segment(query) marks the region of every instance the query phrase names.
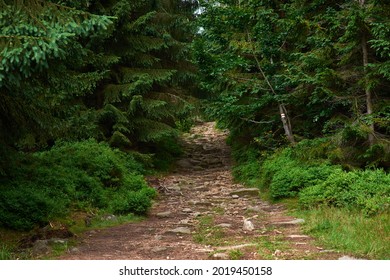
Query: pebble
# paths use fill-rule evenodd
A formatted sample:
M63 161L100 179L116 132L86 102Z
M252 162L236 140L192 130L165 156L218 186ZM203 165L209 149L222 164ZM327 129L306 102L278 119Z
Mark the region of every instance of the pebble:
M272 255L275 256L281 256L282 255L282 251L278 249L276 250L275 251Z

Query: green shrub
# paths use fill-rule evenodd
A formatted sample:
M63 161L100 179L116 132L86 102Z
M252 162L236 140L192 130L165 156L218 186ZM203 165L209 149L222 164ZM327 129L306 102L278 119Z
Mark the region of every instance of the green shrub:
M315 185L325 180L333 173L337 170L341 170L341 168L334 166L323 164L316 166L310 166L302 165L291 166L287 169L283 169L275 173L275 174L270 185L270 193L271 197L275 199L287 197L294 197L298 195L299 191L305 188L310 186Z
M144 188L137 192L132 191L116 194L110 205L110 209L113 213L118 214L134 213L139 215L144 214L148 211L152 204L152 200L156 194L156 190L149 188Z
M154 147L149 147L148 151L153 153L153 167L158 170L166 171L169 170L172 165L175 161L183 152L182 148L178 142L176 136L171 136L162 138L158 141Z
M58 201L43 190L33 188L36 186L25 184L27 185L2 187L0 190L0 225L9 228L24 230L32 229L36 225L46 225L51 217L58 216L66 212L66 201Z
M301 191L299 199L300 205L304 208L310 208L320 205L324 205L354 209L358 209L369 215L385 212L390 209L390 175L381 170L372 170L347 172L339 170L332 174L323 182L307 188Z
M338 166L329 165L326 161L316 161L312 160L307 162L303 161L296 156L296 149L302 149L299 147L297 148L287 148L282 150L265 160L261 167L261 180L262 188L269 189L270 197L274 199L297 196L300 190L318 183L326 179L330 174L342 169Z
M256 185L258 181L261 163L259 159L259 152L253 147L248 147L244 149L235 147L233 147L233 151L232 153L234 158L238 164L233 168L233 173L234 177L243 182L250 185Z
M28 161L23 163L14 173L14 179L6 181L0 187L0 226L16 229L26 230L36 226L47 224L50 219L57 218L68 214L69 210L76 208L81 210L90 208L111 209L119 213L128 213L143 214L149 209L154 191L148 187L141 173L144 168L130 155L111 148L106 143L97 143L94 139L81 142L67 143L59 143L48 151L33 154ZM121 207L113 205L122 203Z

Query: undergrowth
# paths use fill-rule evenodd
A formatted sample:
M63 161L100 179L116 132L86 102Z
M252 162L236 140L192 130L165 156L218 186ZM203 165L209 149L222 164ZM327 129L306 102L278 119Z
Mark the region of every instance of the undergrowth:
M142 173L144 168L131 155L109 147L106 143L97 143L94 139L81 142L68 143L59 143L50 150L33 154L26 160L20 162L19 168L15 169L13 176L0 184L0 227L22 230L29 230L37 226L44 226L51 220L65 217L73 210L87 210L91 208L104 209L109 212L117 214L124 214L128 213L143 214L147 212L155 195L155 191L147 186Z
M367 258L388 259L390 250L388 241L390 220L390 175L384 169L365 169L353 168L352 165L343 164L340 160L345 154L337 148L327 139L304 140L292 147L288 147L276 149L272 152L263 152L257 147L233 146L233 155L237 161L234 170L235 178L248 185L258 187L261 191L261 197L276 201L288 201L289 207L294 214L305 218L307 224L306 231L317 237L320 243L333 248Z
M315 209L298 211L299 216L304 218L306 222L304 228L306 233L316 237L322 246L346 253L351 253L355 256L360 258L379 259L390 259L390 244L389 240L390 232L390 215L386 214L380 214L369 217L357 211L349 210L344 208L324 207Z

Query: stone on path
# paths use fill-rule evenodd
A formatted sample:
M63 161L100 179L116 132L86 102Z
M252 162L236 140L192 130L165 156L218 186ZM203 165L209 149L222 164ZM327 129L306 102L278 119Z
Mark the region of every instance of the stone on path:
M286 237L293 239L306 239L310 238L309 236L305 235L289 235Z
M48 243L48 240L37 240L34 244L32 249L32 253L35 257L36 256L47 254L51 251L51 248Z
M358 260L358 259L351 256L350 256L345 255L341 257L337 260Z
M200 187L196 187L195 186L194 191L207 191L210 189L206 186L198 186Z
M160 246L162 247L156 247L151 250L152 252L157 253L165 251L169 248L165 246Z
M212 255L213 259L220 260L229 260L229 255L226 253L216 253Z
M280 226L285 226L296 225L305 223L305 220L303 219L296 219L289 221L285 221L273 223L273 225Z
M240 188L242 189L238 189L231 192L230 195L247 196L251 196L258 197L259 195L259 189L257 188Z
M193 167L193 163L188 159L181 159L182 160L178 160L176 163L176 164L178 167L187 169L187 168L189 169Z
M224 228L229 228L233 225L226 223L222 223L217 225L216 226Z
M166 212L161 212L156 214L157 217L162 218L166 218L170 217L172 213L169 211L164 211Z
M265 211L258 206L249 206L246 210L259 213L263 212Z
M276 250L275 251L272 255L276 257L281 256L283 255L281 254L283 254L281 250L278 249Z
M252 222L248 220L244 219L243 224L243 230L246 231L252 231L254 230L254 226Z
M254 247L259 245L255 243L246 243L248 244L243 244L228 246L221 247L217 247L216 249L221 250L234 250L250 247Z
M191 234L191 232L190 228L186 227L179 227L172 230L169 230L168 233L172 233L185 234Z

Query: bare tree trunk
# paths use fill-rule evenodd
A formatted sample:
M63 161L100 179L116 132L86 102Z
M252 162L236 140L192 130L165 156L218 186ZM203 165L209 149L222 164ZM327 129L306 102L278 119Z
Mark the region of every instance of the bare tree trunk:
M293 135L291 122L287 112L287 110L284 104L279 101L278 100L278 104L280 115L280 116L283 126L285 134L287 138L291 144L295 144L296 143ZM276 96L277 96L277 94L274 89L268 78L263 71L259 60L257 56L254 47L253 49L253 56L256 62L258 68L263 77L270 89L272 93ZM248 31L248 39L250 43L252 43Z
M284 105L279 103L279 109L281 118L283 125L284 130L287 138L290 142L290 143L295 144L295 140L292 132L291 123L287 113L287 111Z
M366 69L368 65L368 54L367 37L365 33L362 35L361 45L363 56L363 61L364 71L366 74ZM367 84L365 85L366 105L367 115L372 115L373 111L372 98L372 93ZM374 137L375 130L374 125L372 122L369 127L370 127L370 132L368 138L370 146L374 145L375 140ZM362 8L363 8L365 4L365 0L359 0L359 2Z

